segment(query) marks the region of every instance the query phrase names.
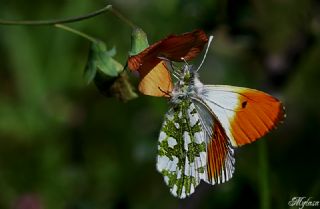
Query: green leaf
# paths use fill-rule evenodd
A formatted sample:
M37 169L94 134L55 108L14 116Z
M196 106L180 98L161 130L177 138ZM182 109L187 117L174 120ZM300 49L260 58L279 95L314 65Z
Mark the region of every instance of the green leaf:
M94 61L94 54L92 49L90 49L88 57L88 60L85 68L84 75L84 79L86 80L87 84L91 83L91 82L93 79L96 73L96 63Z
M115 48L112 49L108 51L106 45L102 42L103 41L93 42L90 48L88 59L84 73L84 77L88 84L93 80L97 73L97 70L101 71L107 76L112 77L116 77L120 74L119 73L123 71L123 66L118 62L112 58L116 53L116 52Z
M116 49L114 46L111 50L107 51L108 55L111 57L115 56L116 54Z
M131 50L129 51L129 55L131 56L135 55L139 53L149 46L146 33L140 28L136 28L132 31L131 38Z
M135 98L138 96L135 92L134 89L130 83L129 78L124 70L124 67L118 62L112 58L116 53L115 47L108 51L106 45L101 41L97 41L99 42L92 43L89 53L88 59L84 73L84 76L88 84L94 80L94 82L100 93L107 97L114 97L121 101L125 102Z

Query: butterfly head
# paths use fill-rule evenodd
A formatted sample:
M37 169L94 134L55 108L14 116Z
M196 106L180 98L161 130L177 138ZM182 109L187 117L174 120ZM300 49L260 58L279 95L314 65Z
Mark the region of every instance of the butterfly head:
M209 38L207 47L203 58L200 64L197 69L193 69L192 67L193 66L188 64L185 58L181 58L185 63L181 69L177 71L178 76L177 77L178 81L175 83L174 88L171 95L171 103L176 104L180 103L182 101L187 99L191 99L198 96L198 95L202 93L203 85L199 80L198 71L201 67L205 59L208 52L208 50L214 36L210 36Z
M198 74L192 67L192 66L187 63L181 68L180 69L178 75L178 81L175 83L174 88L172 92L171 102L175 104L179 103L184 100L188 99L192 97L199 92L198 91L198 90L202 85L198 78Z
M181 88L187 88L190 84L191 81L194 76L194 73L192 69L192 65L190 65L186 63L181 69L180 72L178 84L180 87Z

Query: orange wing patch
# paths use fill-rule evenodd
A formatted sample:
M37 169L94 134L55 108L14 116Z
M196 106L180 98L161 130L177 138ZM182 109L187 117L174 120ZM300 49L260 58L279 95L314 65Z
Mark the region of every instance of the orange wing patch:
M278 122L282 120L284 116L284 110L282 105L280 101L273 97L263 92L255 90L250 89L246 89L239 93L239 97L238 106L235 113L233 120L230 121L231 129L232 134L238 146L240 146L255 141L259 138L263 136L276 126Z
M222 183L226 181L231 178L234 170L234 165L233 151L230 145L226 134L223 128L219 122L215 119L213 130L213 137L210 141L207 148L207 167L208 179L209 183L213 184L218 183Z
M159 63L148 73L142 76L141 80L138 87L140 92L146 95L162 97L169 97L169 93L171 93L173 88L173 86L170 75L165 65L164 61L162 61Z

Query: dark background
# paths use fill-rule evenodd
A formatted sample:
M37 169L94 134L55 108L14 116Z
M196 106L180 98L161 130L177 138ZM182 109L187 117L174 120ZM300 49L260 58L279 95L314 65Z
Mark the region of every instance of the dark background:
M177 34L201 28L209 35L214 35L214 40L200 73L203 83L243 86L263 90L281 99L286 106L287 116L283 124L259 141L236 150L236 170L232 179L226 183L214 186L201 184L192 197L182 201L171 196L162 176L156 171L157 140L163 117L168 108L167 100L160 98L142 96L127 103L104 97L98 92L93 84L87 86L83 78L83 72L90 44L87 40L51 26L34 27L18 26L0 26L0 208L29 209L95 209L128 208L132 209L157 208L247 208L276 209L289 208L288 203L294 196L305 196L320 201L319 155L320 125L320 2L308 0L273 0L269 1L255 0L215 0L153 0L118 0L106 2L111 4L146 32L150 44L170 34ZM0 17L4 19L47 19L74 16L92 11L104 6L105 1L86 1L0 0ZM95 18L67 25L104 40L110 48L116 46L118 54L114 57L124 65L130 49L131 28L109 12ZM202 58L198 58L194 63L198 64Z

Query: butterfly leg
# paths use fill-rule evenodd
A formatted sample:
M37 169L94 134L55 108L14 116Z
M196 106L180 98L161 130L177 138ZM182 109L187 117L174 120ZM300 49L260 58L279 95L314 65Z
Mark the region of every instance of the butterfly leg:
M165 91L163 90L159 87L157 88L163 93L170 98L171 96L172 98L172 96L171 92Z

